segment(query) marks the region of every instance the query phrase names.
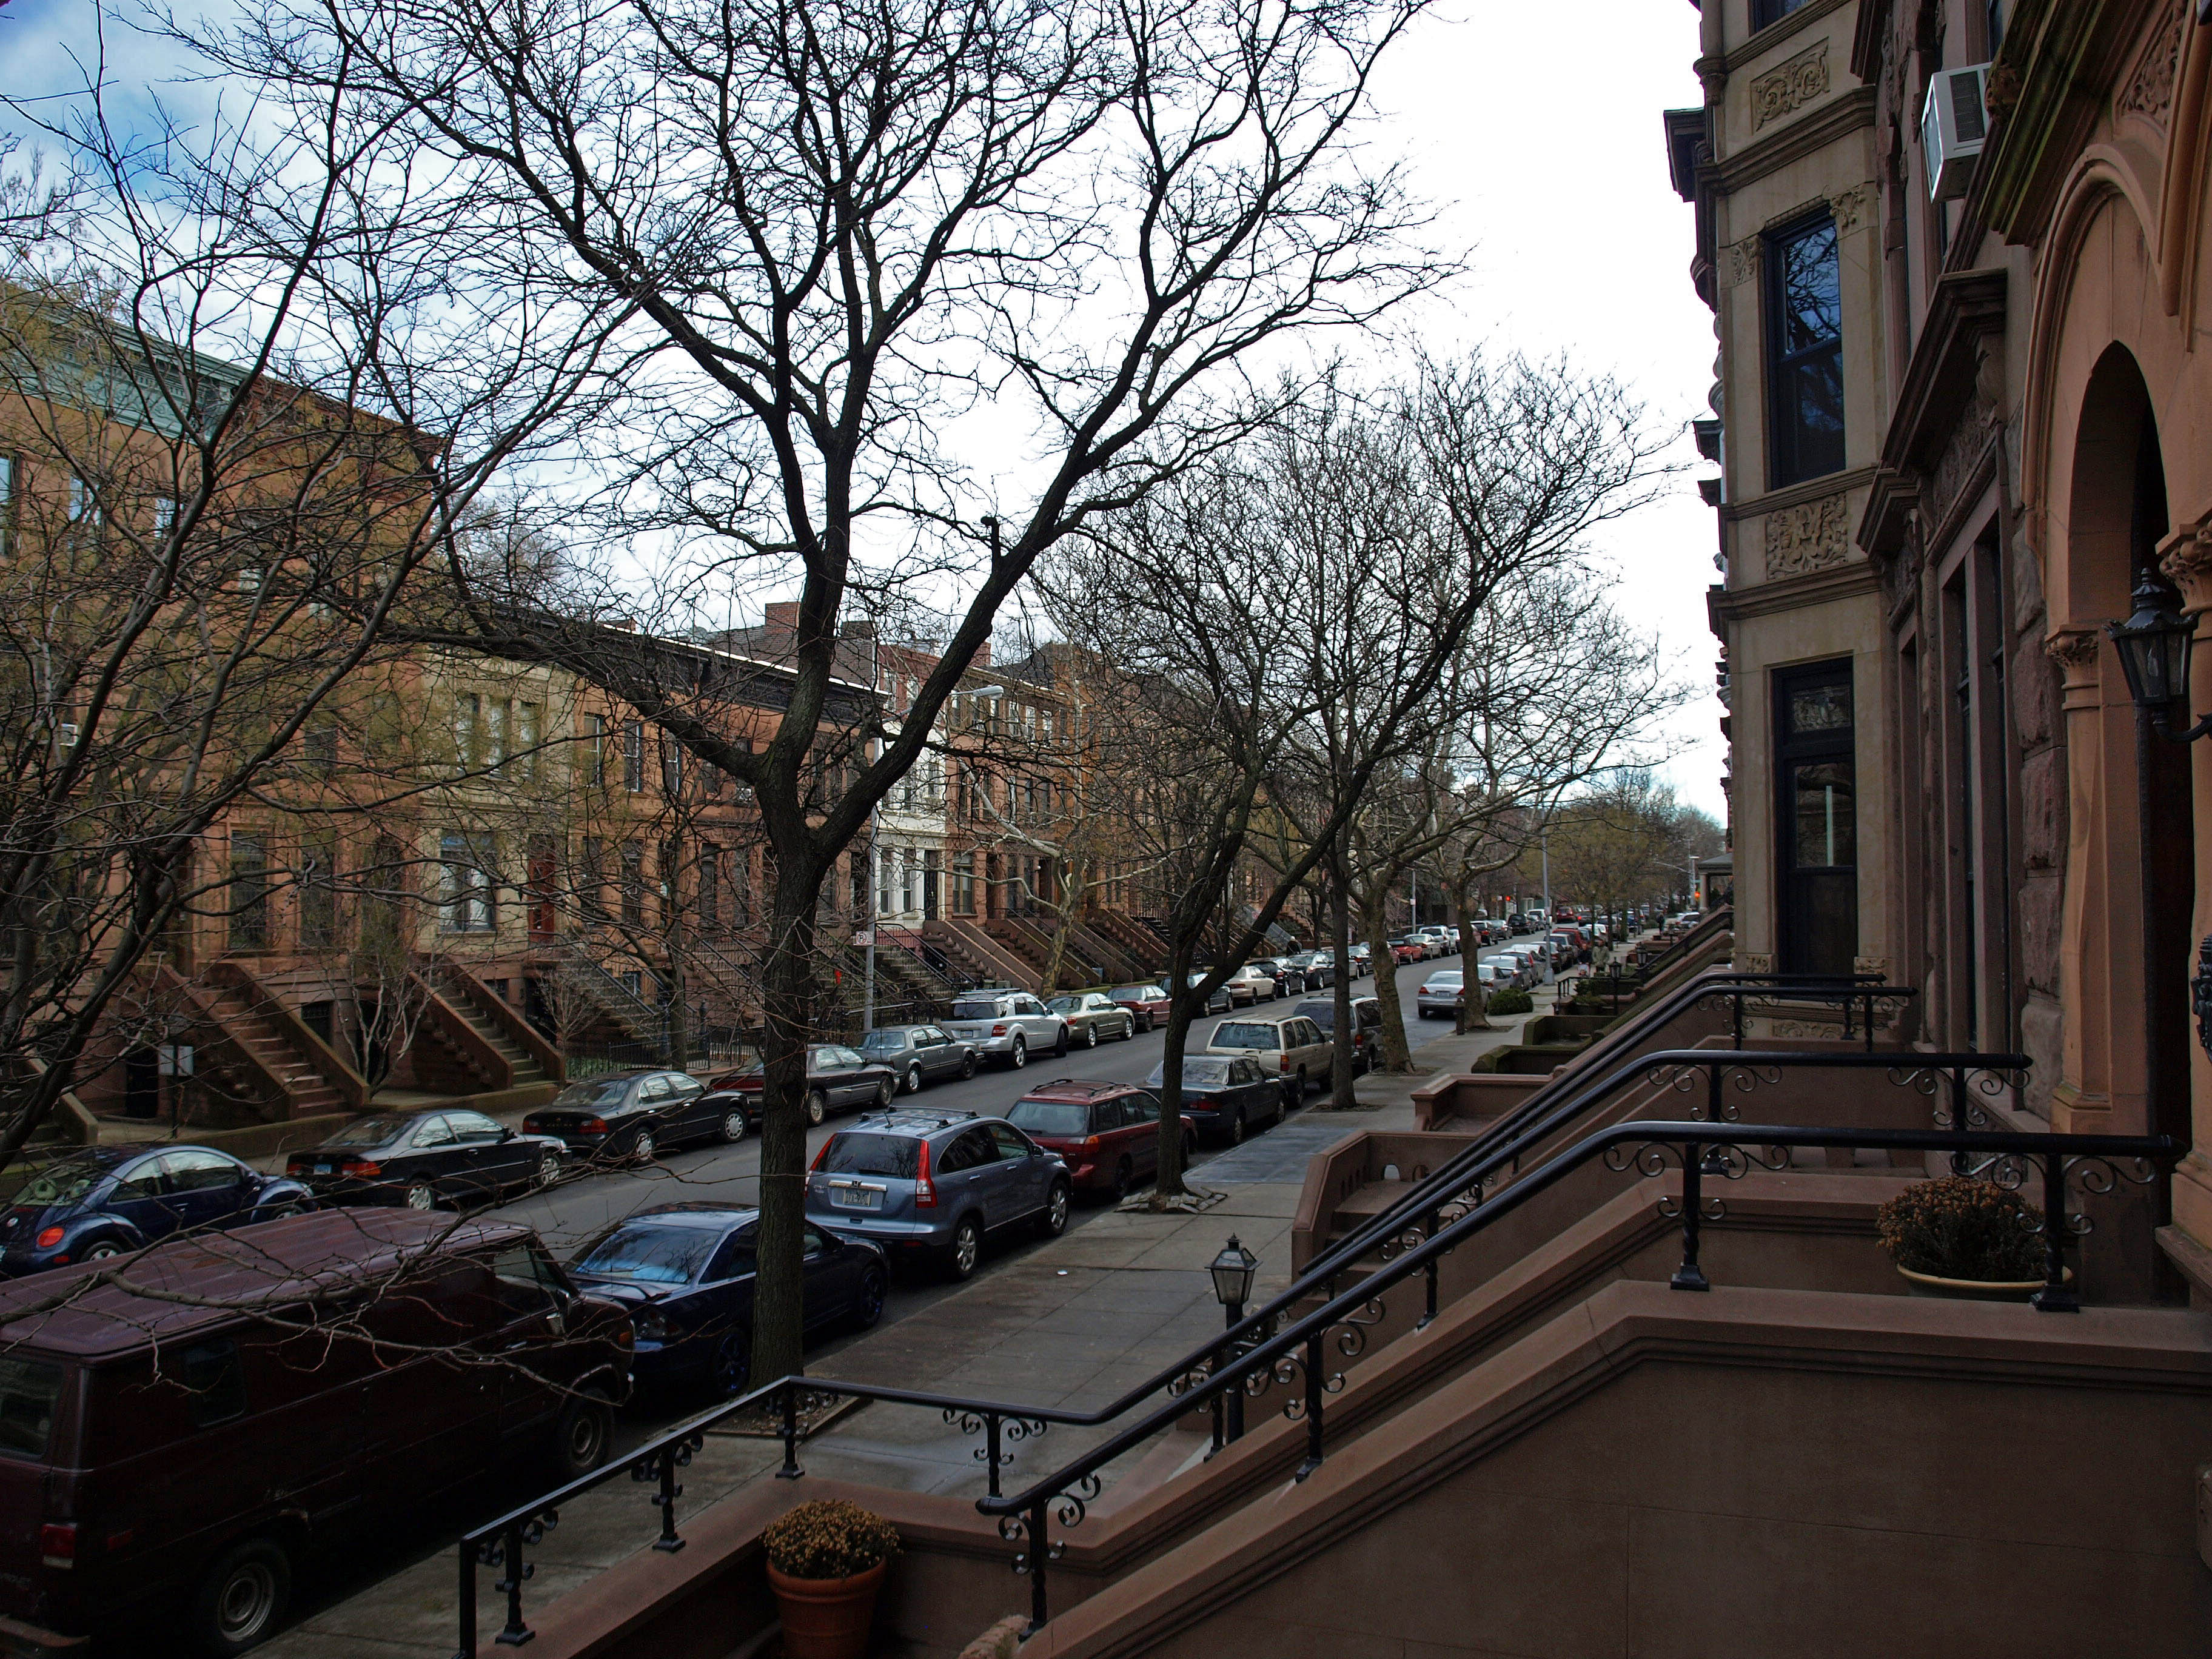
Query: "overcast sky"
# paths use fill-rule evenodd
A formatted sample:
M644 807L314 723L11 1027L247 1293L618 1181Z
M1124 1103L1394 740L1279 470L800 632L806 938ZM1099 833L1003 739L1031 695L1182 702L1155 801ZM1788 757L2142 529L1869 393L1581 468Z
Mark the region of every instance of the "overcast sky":
M1560 9L1492 0L1448 0L1405 40L1377 87L1382 116L1364 134L1369 145L1402 153L1416 169L1416 185L1442 212L1437 241L1471 254L1472 273L1404 319L1433 350L1486 342L1540 356L1566 350L1583 369L1612 371L1641 395L1657 423L1679 431L1704 410L1716 349L1710 314L1689 286L1692 216L1668 183L1660 112L1696 104L1697 9L1680 0L1624 0L1587 14L1592 30L1563 30ZM1686 678L1710 689L1717 645L1705 625L1705 589L1716 580L1714 514L1695 495L1696 459L1685 437L1676 459L1691 464L1663 501L1609 529L1600 548L1617 574L1620 610L1659 634ZM83 0L15 0L0 6L0 85L11 93L63 89L73 77L65 52L89 48L92 12ZM1722 817L1720 704L1701 695L1673 720L1674 758L1664 771L1685 799ZM116 81L162 72L134 42L110 36ZM149 88L118 83L118 90L133 102Z

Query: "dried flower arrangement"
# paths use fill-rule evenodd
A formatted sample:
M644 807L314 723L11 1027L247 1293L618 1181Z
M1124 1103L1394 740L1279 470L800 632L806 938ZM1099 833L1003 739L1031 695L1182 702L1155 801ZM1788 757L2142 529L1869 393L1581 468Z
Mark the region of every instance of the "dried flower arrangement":
M1881 1206L1876 1217L1879 1239L1899 1268L1946 1279L2020 1283L2044 1277L2043 1213L2016 1194L1986 1180L1955 1175L1914 1184Z
M850 1577L872 1568L898 1553L900 1538L891 1524L858 1504L842 1499L818 1499L799 1504L764 1529L761 1539L769 1563L781 1572L797 1579L830 1580Z

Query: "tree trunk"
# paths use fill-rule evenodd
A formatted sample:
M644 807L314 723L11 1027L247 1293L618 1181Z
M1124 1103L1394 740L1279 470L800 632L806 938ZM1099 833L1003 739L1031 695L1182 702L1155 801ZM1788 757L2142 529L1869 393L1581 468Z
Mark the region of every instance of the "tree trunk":
M1370 945L1375 979L1375 990L1382 1014L1380 1054L1381 1069L1395 1073L1405 1073L1413 1070L1401 1001L1395 982L1397 961L1388 945L1387 914L1389 890L1387 884L1375 888L1361 905L1362 928Z
M805 1047L811 1030L814 988L811 962L815 941L814 888L787 860L779 860L768 961L763 976L765 1073L762 1113L757 1266L754 1296L751 1381L754 1387L803 1370L802 1257L806 1128L803 1109Z
M1490 1028L1479 971L1480 940L1468 924L1468 891L1473 878L1462 878L1450 885L1453 914L1461 944L1463 974L1463 994L1455 1027L1458 1032Z
M1328 882L1329 912L1333 931L1332 947L1335 967L1334 980L1334 1021L1331 1106L1339 1110L1352 1110L1357 1105L1353 1072L1355 1056L1351 971L1349 906L1340 871L1333 870Z
M1181 1070L1192 1019L1204 1009L1189 981L1194 948L1188 940L1172 943L1170 983L1171 1000L1162 1062L1160 1142L1154 1192L1156 1199L1185 1195L1188 1191L1184 1181L1186 1168L1181 1121Z
M663 986L667 1066L675 1071L688 1071L691 1035L687 1008L688 975L685 970L685 948L681 925L671 930L667 940L667 975Z

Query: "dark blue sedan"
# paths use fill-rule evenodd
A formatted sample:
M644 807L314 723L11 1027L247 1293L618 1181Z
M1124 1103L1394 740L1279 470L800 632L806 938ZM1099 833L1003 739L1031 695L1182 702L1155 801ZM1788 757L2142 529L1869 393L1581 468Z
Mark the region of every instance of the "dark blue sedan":
M697 1390L728 1399L744 1392L751 1379L750 1350L758 1212L699 1203L673 1203L643 1211L614 1224L568 1261L568 1272L587 1293L629 1308L635 1336L631 1373L641 1389ZM885 1254L873 1243L839 1237L809 1223L804 1235L803 1321L810 1338L842 1327L866 1329L880 1319L889 1280Z
M223 1152L207 1147L143 1144L95 1147L75 1153L30 1176L0 1218L0 1273L13 1277L136 1250L178 1231L264 1220L316 1207L311 1194L298 1180L261 1173Z

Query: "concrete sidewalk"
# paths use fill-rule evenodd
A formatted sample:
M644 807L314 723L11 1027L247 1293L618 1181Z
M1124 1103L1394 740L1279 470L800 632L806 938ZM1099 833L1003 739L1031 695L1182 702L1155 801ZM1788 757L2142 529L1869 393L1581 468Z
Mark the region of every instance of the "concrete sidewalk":
M1481 1053L1518 1038L1520 1018L1492 1030L1441 1036L1415 1051L1413 1073L1360 1079L1355 1112L1313 1107L1202 1166L1192 1183L1224 1195L1200 1214L1115 1212L986 1272L968 1285L890 1324L811 1355L812 1374L974 1398L1087 1412L1106 1406L1206 1341L1224 1323L1206 1267L1232 1233L1261 1260L1257 1294L1263 1300L1288 1284L1291 1229L1310 1158L1351 1133L1413 1127L1413 1091L1437 1073L1464 1070ZM453 1560L449 1546L411 1561L394 1559L390 1575L358 1589L327 1585L321 1607L264 1650L275 1659L446 1659L454 1651ZM936 1412L872 1403L808 1442L801 1457L809 1472L904 1490L981 1497L988 1487L980 1433L965 1433ZM528 1604L539 1607L651 1543L659 1526L644 1487L619 1478L562 1510L560 1525L534 1553ZM778 1443L713 1433L684 1474L679 1517L692 1514L780 1466ZM1001 1479L1009 1492L1067 1462L1123 1427L1053 1425L1043 1436L1009 1443ZM480 1577L483 1652L502 1622L487 1570ZM1142 1446L1108 1468L1109 1480L1151 1449ZM1194 1455L1205 1441L1188 1435Z

